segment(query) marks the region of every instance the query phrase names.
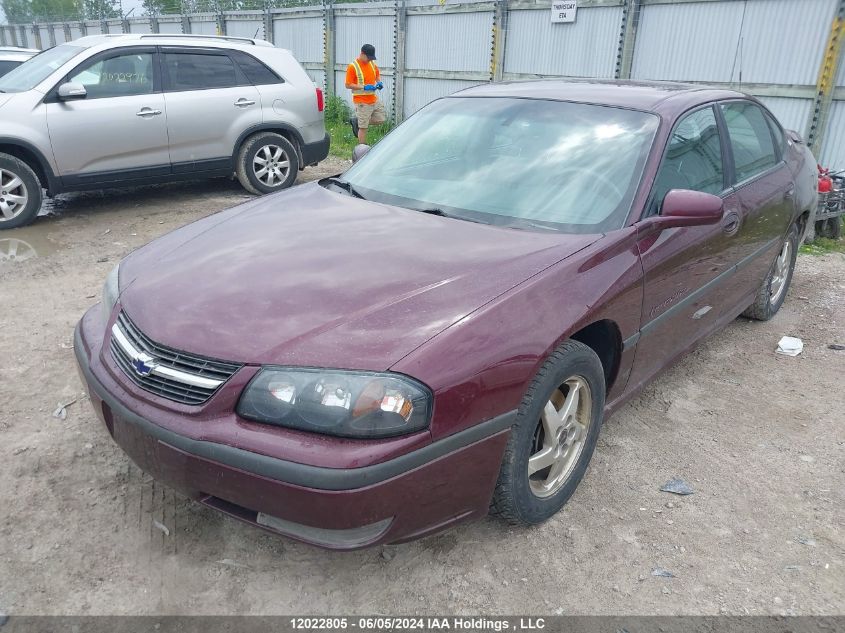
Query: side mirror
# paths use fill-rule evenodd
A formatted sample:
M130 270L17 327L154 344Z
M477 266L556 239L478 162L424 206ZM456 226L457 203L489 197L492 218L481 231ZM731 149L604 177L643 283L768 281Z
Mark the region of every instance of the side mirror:
M696 191L675 189L668 192L664 199L661 212L661 217L674 218L683 222L680 226L708 225L717 223L721 220L723 213L723 202L721 198L712 194Z
M353 163L358 162L362 158L370 151L371 147L365 144L359 144L354 147L352 154L352 159Z
M66 101L84 99L87 97L87 90L82 84L73 82L68 82L59 86L57 93L57 96L60 101Z
M713 225L719 223L723 216L723 200L718 196L707 193L681 189L674 189L665 194L660 215L648 217L638 224L640 235L654 231L677 227Z

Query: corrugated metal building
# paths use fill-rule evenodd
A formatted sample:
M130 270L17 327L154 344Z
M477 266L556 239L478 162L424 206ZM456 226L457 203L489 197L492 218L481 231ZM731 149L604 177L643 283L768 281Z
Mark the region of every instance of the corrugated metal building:
M344 84L344 70L364 42L375 44L385 84L384 97L398 119L405 118L434 99L480 82L546 77L593 77L691 81L734 87L758 96L788 128L813 135L823 163L845 168L845 68L840 47L845 35L845 0L579 0L575 22L553 23L550 0L380 0L372 2L301 5L273 9L184 16L134 17L130 19L0 27L0 44L49 47L83 35L108 32L225 34L246 37L262 37L291 50L317 84L349 100ZM822 72L823 63L837 70L831 77Z

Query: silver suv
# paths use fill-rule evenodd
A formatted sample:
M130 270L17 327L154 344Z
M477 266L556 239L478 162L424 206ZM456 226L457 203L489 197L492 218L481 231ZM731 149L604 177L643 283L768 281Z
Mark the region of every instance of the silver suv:
M6 74L39 52L38 50L14 47L8 47L0 46L0 77Z
M301 168L324 160L330 145L323 121L323 95L289 51L273 47L269 42L242 38L156 34L89 36L46 50L0 78L0 229L17 227L33 221L42 203L42 188L50 195L73 190L96 189L211 177L236 176L244 188L255 194L271 193L291 186Z

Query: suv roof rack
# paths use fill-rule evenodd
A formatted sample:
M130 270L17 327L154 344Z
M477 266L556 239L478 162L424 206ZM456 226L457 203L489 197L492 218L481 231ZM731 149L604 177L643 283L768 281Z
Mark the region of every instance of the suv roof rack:
M140 39L153 38L163 38L168 39L172 38L177 39L200 39L228 41L246 43L252 45L258 45L258 41L255 39L243 37L216 35L192 34L141 34Z

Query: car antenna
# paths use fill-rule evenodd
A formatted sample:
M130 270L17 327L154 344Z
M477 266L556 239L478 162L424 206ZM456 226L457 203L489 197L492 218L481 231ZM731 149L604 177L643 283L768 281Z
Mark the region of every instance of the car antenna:
M748 0L745 0L743 4L743 10L740 23L739 35L730 77L730 82L733 83L734 70L736 69L737 64L737 60L739 60L739 85L738 89L741 90L742 78L742 58L743 32Z
M258 37L259 32L261 28L260 25L256 30L255 35L254 33L253 39L257 39Z

